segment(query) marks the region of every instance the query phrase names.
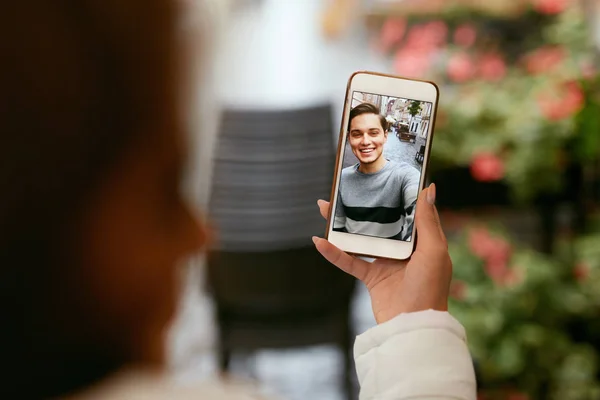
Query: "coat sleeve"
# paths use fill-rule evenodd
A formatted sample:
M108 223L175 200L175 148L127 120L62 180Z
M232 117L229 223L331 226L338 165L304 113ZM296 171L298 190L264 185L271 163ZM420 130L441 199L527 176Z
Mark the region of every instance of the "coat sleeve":
M476 384L473 363L467 347L465 330L459 322L446 312L429 310L415 313L402 314L393 319L371 329L358 337L355 346L355 357L358 376L361 387L360 400L379 400L424 399L439 400L443 399L472 400L476 399Z

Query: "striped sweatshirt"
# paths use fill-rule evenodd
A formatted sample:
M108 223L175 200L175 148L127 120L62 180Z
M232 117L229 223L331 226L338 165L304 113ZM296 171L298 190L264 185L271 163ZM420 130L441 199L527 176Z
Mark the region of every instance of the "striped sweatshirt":
M388 160L384 167L376 173L366 174L359 171L359 164L354 165L343 169L340 181L333 230L350 233L401 240L410 241L412 233L414 220L414 214L420 179L420 172L409 164L402 162L396 162Z

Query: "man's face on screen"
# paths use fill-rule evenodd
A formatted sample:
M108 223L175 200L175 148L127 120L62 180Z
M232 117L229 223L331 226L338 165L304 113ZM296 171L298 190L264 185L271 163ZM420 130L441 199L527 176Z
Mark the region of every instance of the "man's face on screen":
M387 132L385 132L381 124L379 115L373 114L362 114L353 118L350 124L350 131L348 136L350 145L354 154L358 159L361 164L370 164L376 162L382 155L384 146L387 140Z

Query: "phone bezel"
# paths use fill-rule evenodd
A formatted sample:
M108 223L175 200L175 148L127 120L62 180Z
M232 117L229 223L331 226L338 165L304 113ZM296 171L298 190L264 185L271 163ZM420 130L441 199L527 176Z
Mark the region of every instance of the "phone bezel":
M428 102L432 102L432 111L427 138L419 189L419 194L425 186L430 153L435 129L435 124L439 99L439 88L435 83L422 80L410 79L397 76L367 71L357 71L350 76L346 91L343 116L341 123L336 160L336 165L330 200L330 207L325 238L340 249L351 254L362 256L403 260L410 258L416 246L416 225L413 229L412 240L408 242L346 233L333 231L332 217L337 204L337 196L343 164L343 158L347 136L347 128L353 93L355 91L398 97Z

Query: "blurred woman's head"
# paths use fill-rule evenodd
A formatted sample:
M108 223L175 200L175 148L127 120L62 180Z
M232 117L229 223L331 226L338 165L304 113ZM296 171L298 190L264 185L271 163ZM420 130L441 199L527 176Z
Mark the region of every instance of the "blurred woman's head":
M49 1L8 2L0 13L0 88L0 272L0 288L4 321L0 336L1 353L12 372L9 382L0 390L20 391L22 398L63 393L92 382L126 363L162 361L162 336L175 308L176 285L173 267L182 258L197 250L204 240L201 229L180 195L179 187L185 152L177 101L178 56L176 49L176 3L168 0L111 0Z

